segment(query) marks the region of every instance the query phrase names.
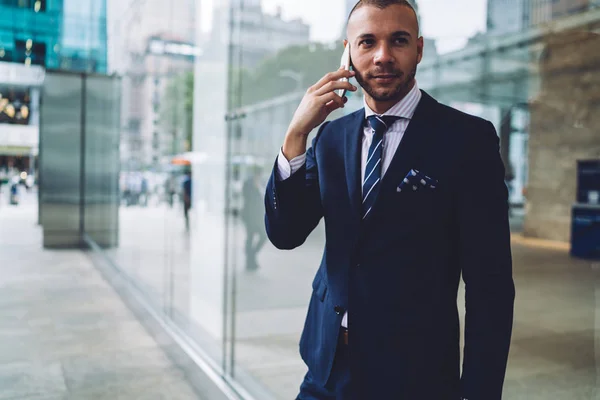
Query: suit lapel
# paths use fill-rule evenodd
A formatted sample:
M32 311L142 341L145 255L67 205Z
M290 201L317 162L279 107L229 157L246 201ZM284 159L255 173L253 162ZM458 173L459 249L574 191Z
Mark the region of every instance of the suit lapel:
M371 213L374 214L381 208L381 203L390 198L389 193L396 193L396 188L411 169L420 169L419 165L422 155L426 152L427 146L433 135L435 129L434 122L435 108L438 102L424 92L422 92L422 97L398 147L386 172L381 182L381 186L375 204Z
M411 169L418 168L419 160L426 148L429 139L433 133L435 120L430 116L434 115L438 102L422 90L422 97L398 147L393 157L390 165L381 182L381 187L371 213L375 214L380 207L381 202L385 195L396 191L396 187ZM362 188L361 175L362 139L364 127L365 111L361 109L353 114L346 125L345 132L345 167L349 198L354 213L359 219L362 213Z
M355 215L359 218L361 214L362 200L361 168L362 139L364 126L365 112L364 108L352 114L345 128L344 139L345 137L345 164L346 178L351 207Z

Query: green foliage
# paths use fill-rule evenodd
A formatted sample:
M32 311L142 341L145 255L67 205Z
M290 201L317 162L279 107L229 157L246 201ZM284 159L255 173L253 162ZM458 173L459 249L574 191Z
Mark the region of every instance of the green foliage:
M293 92L299 89L304 90L318 81L328 72L338 69L343 47L341 42L335 46L316 44L289 47L266 59L252 70L246 69L235 69L231 75L230 95L233 99L232 104L250 105L289 93ZM172 133L175 141L175 132L183 130L184 138L191 147L192 140L194 85L194 73L190 71L171 78L161 102L160 115L161 125L168 133ZM302 76L301 83L289 77L281 76L281 71L289 71ZM173 152L183 148L182 144L173 143ZM201 94L210 96L210 92Z
M191 147L193 132L193 109L194 87L194 75L192 71L188 71L170 79L160 104L160 121L162 129L173 135L172 153L189 150L185 148L184 143L177 143L176 133L182 133L179 139L187 142L187 146Z
M245 70L240 73L243 77L241 89L242 93L242 105L248 105L295 91L298 87L298 83L292 78L280 75L282 71L291 71L302 76L301 88L304 90L318 81L328 72L334 71L338 68L343 49L341 41L336 47L319 44L311 44L307 46L295 46L284 49L272 57L266 59L252 71Z

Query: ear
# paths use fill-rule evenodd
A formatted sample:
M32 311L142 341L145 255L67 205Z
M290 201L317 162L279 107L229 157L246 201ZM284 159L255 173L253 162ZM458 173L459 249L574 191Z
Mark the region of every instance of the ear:
M418 56L417 63L420 63L422 59L423 55L424 47L424 41L423 37L419 37L417 40L417 48Z
M346 38L343 42L344 46L344 50L348 45L349 47L349 43L347 39ZM350 65L353 69L352 58L352 54L350 54Z

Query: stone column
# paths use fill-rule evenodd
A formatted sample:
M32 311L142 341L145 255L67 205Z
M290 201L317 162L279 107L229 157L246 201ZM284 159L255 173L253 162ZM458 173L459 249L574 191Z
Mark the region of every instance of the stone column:
M531 118L529 149L529 182L526 194L526 216L524 224L524 235L562 241L570 241L571 207L576 199L576 174L577 160L600 158L600 50L600 35L589 32L566 32L548 36L545 42L545 50L541 58L539 69L541 84L540 93L530 104Z

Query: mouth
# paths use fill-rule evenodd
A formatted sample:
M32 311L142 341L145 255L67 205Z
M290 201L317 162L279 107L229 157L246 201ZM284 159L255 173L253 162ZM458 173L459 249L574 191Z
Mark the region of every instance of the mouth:
M377 75L373 76L373 78L376 82L383 83L390 83L394 81L394 80L398 78L398 75L392 74L380 74L382 75Z

